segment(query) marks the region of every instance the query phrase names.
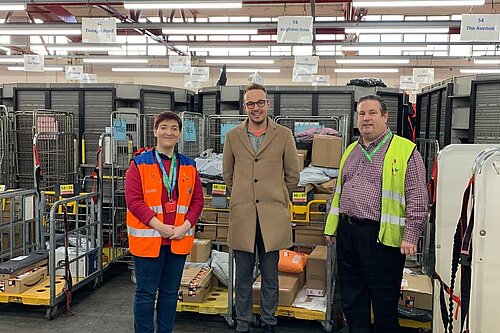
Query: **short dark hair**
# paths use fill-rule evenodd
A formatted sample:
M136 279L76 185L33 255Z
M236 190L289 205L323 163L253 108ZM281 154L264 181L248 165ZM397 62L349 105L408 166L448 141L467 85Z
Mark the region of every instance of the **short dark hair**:
M247 86L244 92L243 97L248 91L253 90L261 90L265 93L266 97L267 100L268 98L268 96L266 88L263 85L255 83L250 84L252 85Z
M362 102L369 100L374 101L378 101L380 105L380 110L382 115L386 114L387 112L387 107L384 100L379 96L377 95L367 95L362 97L361 97L358 102L358 105Z
M179 131L182 131L182 121L180 117L175 113L171 111L165 111L156 115L154 121L154 130L158 129L160 123L166 120L173 120L177 121L179 127Z

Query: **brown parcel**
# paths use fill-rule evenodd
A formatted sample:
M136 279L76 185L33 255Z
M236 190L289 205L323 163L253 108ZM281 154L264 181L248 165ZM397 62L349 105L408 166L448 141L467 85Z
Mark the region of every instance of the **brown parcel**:
M420 275L403 273L403 277L401 289L401 295L400 299L399 304L412 308L412 307L417 308L428 310L432 310L432 283L430 277L426 275Z
M300 153L297 153L298 167L300 172L301 171L304 169L305 161L305 155Z
M308 225L306 226L296 226L294 231L295 233L295 242L304 245L308 244L321 245L325 245L326 243L324 232L324 227L317 225Z
M197 223L195 229L196 230L195 234L195 238L202 239L209 239L215 241L216 239L216 225L206 225L202 223Z
M212 276L212 272L211 268L207 267L187 267L183 269L183 274L181 280L181 286L179 290L179 301L188 302L194 302L198 303L203 301L206 296L207 296L211 289Z
M24 273L14 278L9 279L4 281L5 287L5 292L8 293L20 294L33 287L43 281L48 277L48 271L46 266L42 267L38 267L34 269Z
M210 257L211 251L211 240L207 239L195 239L193 245L193 247L190 254L187 256L186 261L191 262L203 263L207 262Z
M293 303L297 295L300 291L304 285L305 273L303 272L299 274L285 273L279 272L279 306L291 306ZM259 276L252 286L253 294L253 303L259 305L260 301L261 275Z
M327 246L316 246L312 253L309 255L306 270L306 295L311 296L324 296L326 289L326 272L327 250Z
M340 160L342 152L342 139L338 137L325 135L314 135L313 141L312 156L311 163L313 166L329 168L338 168L340 164Z

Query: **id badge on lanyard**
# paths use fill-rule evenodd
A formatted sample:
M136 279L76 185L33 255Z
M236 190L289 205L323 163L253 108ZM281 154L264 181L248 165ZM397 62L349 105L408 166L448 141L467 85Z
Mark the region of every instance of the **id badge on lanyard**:
M176 184L177 177L176 162L176 157L175 152L172 157L171 164L168 177L160 156L157 150L155 150L156 156L157 161L159 165L163 175L162 180L163 178L163 183L167 191L168 199L164 206L164 213L171 213L176 212L176 200L173 199L173 192L175 188Z

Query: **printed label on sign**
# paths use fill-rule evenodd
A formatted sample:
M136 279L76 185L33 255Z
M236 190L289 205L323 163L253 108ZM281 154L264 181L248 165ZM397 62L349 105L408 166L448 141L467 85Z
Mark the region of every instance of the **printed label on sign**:
M64 185L60 185L60 195L63 196L70 196L74 194L74 185L72 184L68 184Z
M124 119L113 119L113 137L115 141L124 140L126 140L126 120Z
M226 185L222 184L213 184L212 187L212 194L226 195Z
M293 192L292 199L293 197L293 202L306 202L307 200L306 193L304 192Z

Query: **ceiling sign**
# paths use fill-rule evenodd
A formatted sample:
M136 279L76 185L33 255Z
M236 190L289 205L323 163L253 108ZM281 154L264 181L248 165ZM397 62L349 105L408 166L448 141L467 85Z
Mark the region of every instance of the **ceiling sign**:
M292 78L293 82L313 82L313 74L316 74L318 69L319 57L317 56L295 56L294 63L293 74Z
M310 16L280 16L278 18L277 39L277 43L287 43L310 44L313 42L313 18Z
M400 76L400 89L405 90L417 90L418 88L418 83L415 82L413 76Z
M84 73L82 74L81 83L97 83L97 74Z
M192 81L205 82L209 80L209 67L191 67L191 74L190 72L191 79Z
M24 55L24 70L27 71L44 71L44 55Z
M82 76L84 68L83 66L65 66L65 73L66 79L71 81L75 80L80 81L82 78Z
M499 27L500 15L490 14L463 14L462 16L460 36L461 41L490 41L499 42Z
M189 56L169 56L169 72L172 73L190 73L191 71L191 57Z
M116 20L113 18L82 18L82 43L116 43L116 37L117 33L116 24Z
M434 68L413 68L413 74L414 82L417 83L433 83L434 81Z
M329 86L330 78L330 76L328 75L313 75L312 86Z

